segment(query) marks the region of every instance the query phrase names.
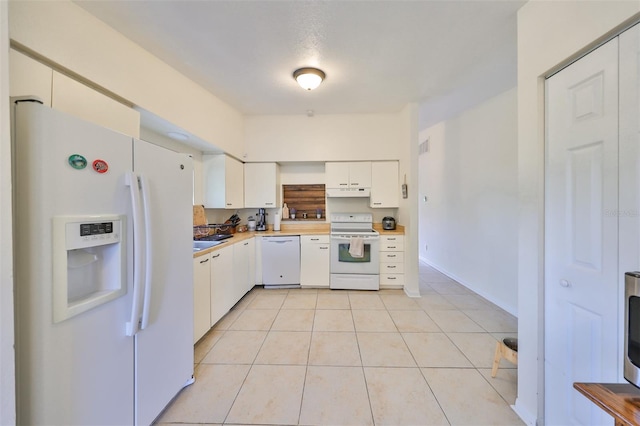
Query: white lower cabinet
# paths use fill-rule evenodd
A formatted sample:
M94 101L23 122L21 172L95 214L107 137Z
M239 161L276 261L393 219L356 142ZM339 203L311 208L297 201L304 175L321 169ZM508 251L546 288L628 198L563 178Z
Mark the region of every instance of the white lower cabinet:
M381 235L380 240L380 287L389 287L404 286L404 235Z
M211 327L224 316L231 308L235 303L233 293L234 278L233 263L234 248L230 245L211 252L211 286L210 303L211 307L210 322Z
M210 304L210 299L211 257L211 253L198 257L194 259L194 343L198 341L210 328L210 317L211 313Z
M254 286L256 257L255 240L251 238L234 244L225 243L224 247L218 248L210 253L194 258L194 344L236 304Z
M234 244L233 249L234 247L234 274L233 297L236 303L249 291L253 288L253 282L255 275L255 242L253 238L245 241Z
M301 287L316 287L329 288L330 278L330 246L329 235L312 235L306 236L304 235L300 237L301 245L301 274L300 279Z

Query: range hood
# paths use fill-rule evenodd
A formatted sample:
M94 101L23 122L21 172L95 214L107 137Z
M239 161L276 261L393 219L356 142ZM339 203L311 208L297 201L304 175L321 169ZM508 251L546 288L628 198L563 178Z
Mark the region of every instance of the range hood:
M326 195L328 198L347 197L355 197L360 198L365 197L370 197L370 188L326 188Z

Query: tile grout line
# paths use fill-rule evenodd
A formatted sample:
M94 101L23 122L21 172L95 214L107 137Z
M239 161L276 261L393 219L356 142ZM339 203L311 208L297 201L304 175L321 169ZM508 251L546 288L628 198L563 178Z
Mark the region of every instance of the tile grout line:
M268 326L263 340L260 345L238 390L222 423L227 425L226 421L239 395L246 383L248 376L256 365L256 361L260 352L265 346L266 341L273 332L278 331L273 329L276 317L288 309L283 309L290 291L285 291L285 296L280 305L275 316ZM443 330L440 325L433 320L424 306L418 304L419 308L415 310L423 313L432 321L442 334L446 335L447 339L463 356L470 364L470 368L450 367L440 367L444 369L473 369L482 376L484 380L500 397L507 405L511 405L504 395L501 393L493 385L480 371L480 367L476 367L468 356L452 339L450 335L463 332L447 332ZM416 367L408 367L418 369L430 392L434 398L445 419L450 423L449 419L429 382L428 382L422 367L419 366L416 357L409 347L403 333L398 326L398 322L391 316L390 309L384 301L382 297L378 294L384 308L379 310L385 312L391 319L397 333L400 334L402 341L408 349ZM309 370L311 366L310 361L310 356L314 334L314 329L316 322L319 303L319 293L316 293L315 306L313 309L313 317L311 323L311 330L309 340L309 344L306 355L306 362L300 404L297 419L297 424L300 424ZM371 417L371 421L376 424L366 371L366 367L363 361L363 356L357 330L353 307L351 303L351 296L348 292L347 297L349 303L348 307L353 324L361 370L363 375ZM213 349L217 346L219 341L225 336L232 326L251 302L250 300L243 306L236 318L228 324L227 328L223 330L216 330L221 332L220 336L196 365L198 367L202 365L204 360ZM479 334L486 334L498 342L500 339L494 335L467 314L469 310L474 311L478 309L462 309L458 306L453 304L453 311L461 312L466 317L479 327L482 331L473 332ZM440 296L451 303L444 295L436 292L435 294ZM415 333L431 333L426 331L415 331ZM506 334L515 334L512 332L495 332ZM381 364L378 368L389 368ZM406 367L398 366L393 368L408 368ZM253 299L263 292L259 292ZM380 332L373 329L371 332ZM285 365L298 365L296 364L282 364ZM423 289L421 284L421 296ZM376 368L376 366L372 366L369 368ZM425 370L431 367L424 367ZM406 309L398 309L403 311Z
M246 383L246 381L254 366L259 353L263 346L266 341L273 323L273 320L267 331L260 346L257 351L243 380L231 403L222 423L223 425L227 424L226 422L231 411L237 400L237 399ZM278 310L278 314L280 312L281 306ZM240 331L245 331L243 330L237 330ZM251 331L250 329L246 331ZM260 331L259 329L255 331ZM274 319L275 322L275 316ZM286 300L286 295L285 298ZM232 365L234 364L229 364Z
M407 342L406 342L404 334L398 329L400 335L402 340L407 347L408 351L413 359L417 369L422 378L423 378L426 385L437 404L442 414L450 426L451 422L448 417L445 411L436 395L423 372L421 367L419 363ZM439 325L433 321L426 311L421 307L423 312L434 322L439 329L441 329ZM393 316L392 319L393 322ZM396 326L397 329L397 323Z
M351 298L349 293L349 301L351 317L354 327L354 334L356 339L356 343L358 348L358 354L360 358L360 365L363 376L366 391L367 395L367 399L369 406L372 424L375 426L376 422L375 416L373 411L367 378L365 370L364 362L362 358L362 352L360 346L360 342L358 338L358 333L353 314L353 311L351 303ZM384 304L381 299L382 304Z
M303 381L303 385L300 402L300 406L298 411L297 424L300 425L302 410L303 406L306 387L307 383L307 379L309 368L310 356L311 348L313 340L313 336L315 321L315 316L317 309L318 302L318 298L316 295L316 304L314 308L313 321L312 319L311 328L309 342L309 347L307 353L307 359L305 369L305 373Z

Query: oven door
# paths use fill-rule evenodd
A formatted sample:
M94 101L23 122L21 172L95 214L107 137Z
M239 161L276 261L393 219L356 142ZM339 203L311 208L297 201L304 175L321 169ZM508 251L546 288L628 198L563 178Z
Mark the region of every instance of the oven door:
M353 257L349 252L350 244L352 240L352 236L347 236L331 235L331 274L379 274L379 236L371 236L363 237L364 246L363 247L363 257Z

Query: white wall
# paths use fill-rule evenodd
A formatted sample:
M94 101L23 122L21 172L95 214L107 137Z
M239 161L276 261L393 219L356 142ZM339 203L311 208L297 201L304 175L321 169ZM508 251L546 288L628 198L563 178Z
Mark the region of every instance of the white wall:
M418 245L418 231L419 227L418 206L418 180L418 104L409 104L401 111L402 129L400 148L400 155L399 172L402 182L405 176L408 187L408 198L400 198L398 214L399 223L405 227L404 242L405 270L405 293L412 297L419 297L419 286L418 263L419 256Z
M311 117L301 115L245 116L245 131L244 129L246 156L242 160L251 162L268 161L288 162L311 161L346 161L399 159L399 153L402 146L406 141L402 140L402 114L364 114L318 115Z
M419 156L420 192L420 258L494 303L513 314L517 313L517 106L516 89L513 88L453 118L435 125L420 132L420 142L428 139L429 151ZM427 202L422 201L424 196L429 197Z
M13 289L12 219L11 184L10 126L9 97L9 72L8 55L9 51L8 26L8 13L7 2L3 1L0 4L0 409L0 424L5 425L15 424L15 385L14 352Z
M518 328L519 342L518 365L518 395L515 406L517 412L529 425L543 420L543 402L544 398L543 375L543 298L544 190L543 186L544 168L544 76L617 32L631 20L640 18L640 4L637 0L627 1L555 1L531 0L518 12L518 185L519 189L518 250Z
M242 115L222 101L81 8L69 1L10 1L9 35L12 41L44 58L46 62L77 74L91 84L112 93L137 106L158 116L238 158L244 153Z

